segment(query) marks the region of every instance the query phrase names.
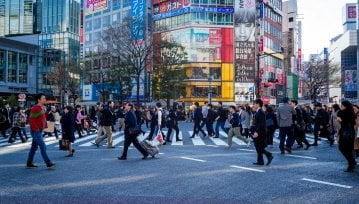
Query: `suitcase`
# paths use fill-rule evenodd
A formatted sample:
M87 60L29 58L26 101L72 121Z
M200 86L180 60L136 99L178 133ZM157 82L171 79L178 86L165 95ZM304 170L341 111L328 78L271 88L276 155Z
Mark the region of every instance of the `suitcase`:
M140 144L146 151L146 152L154 158L155 158L156 155L159 154L159 148L156 146L152 146L145 141L147 140L144 140L140 142Z

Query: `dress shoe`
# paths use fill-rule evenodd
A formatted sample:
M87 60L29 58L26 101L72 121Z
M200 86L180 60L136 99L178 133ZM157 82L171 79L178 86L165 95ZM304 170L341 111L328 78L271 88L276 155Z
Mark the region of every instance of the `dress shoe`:
M69 154L64 157L73 157L73 153Z
M119 159L117 160L127 160L127 158L122 156L117 158Z
M115 146L114 146L110 146L106 148L111 149L115 148Z
M182 139L176 139L176 142L182 141Z
M27 163L26 168L31 169L39 167L38 166L32 163Z
M308 150L311 146L309 143L306 147L305 149L304 147L304 150Z
M257 162L253 163L253 165L264 165L264 163L260 162Z
M212 138L219 138L219 136L215 136Z
M292 153L292 152L291 148L285 147L285 149L288 153Z
M190 138L194 138L196 136L192 135L194 136L188 137Z
M96 142L92 142L90 143L94 145L98 148L99 148L99 144L95 143Z
M75 151L75 149L72 149L72 153L76 152Z
M349 167L345 170L343 171L346 172L354 172L355 166L347 166Z
M148 154L147 154L143 156L142 159L143 160L148 159L146 158L150 155Z
M166 140L166 142L172 143L172 141L170 140Z
M204 134L203 137L206 137L208 135Z
M281 150L281 154L285 154L285 151L283 150Z
M274 157L272 155L268 157L268 160L266 166L268 166L272 161Z

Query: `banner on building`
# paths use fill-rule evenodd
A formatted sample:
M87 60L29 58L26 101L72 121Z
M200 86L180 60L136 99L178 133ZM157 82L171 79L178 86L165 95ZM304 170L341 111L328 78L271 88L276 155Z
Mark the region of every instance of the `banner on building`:
M109 0L86 0L85 9L84 7L85 12L85 16L88 15L90 15L108 9L108 4Z
M235 82L246 83L252 82L251 83L255 82L255 27L256 13L255 0L235 0L234 27L235 54L235 72L234 74L235 78Z
M132 0L131 7L131 39L134 41L140 41L144 40L145 36L145 32L146 12L146 0Z

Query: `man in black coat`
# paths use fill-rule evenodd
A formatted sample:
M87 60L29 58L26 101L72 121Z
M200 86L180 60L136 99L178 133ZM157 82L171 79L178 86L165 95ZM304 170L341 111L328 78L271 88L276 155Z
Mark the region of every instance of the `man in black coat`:
M131 143L142 153L143 157L142 159L146 159L147 158L149 154L146 151L139 143L137 137L139 135L131 135L129 131L129 129L134 127L137 125L137 121L136 116L133 110L133 105L129 103L127 103L125 107L126 114L125 117L125 136L124 147L123 152L121 157L118 157L119 160L127 160L127 156L128 148L131 144Z
M317 143L319 135L319 131L320 133L320 137L324 137L329 138L329 134L328 130L330 118L329 114L322 108L322 104L320 103L316 103L315 106L317 111L315 119L314 128L314 142L311 146L315 146L319 145Z
M196 135L197 135L200 130L205 138L206 134L203 130L200 125L202 120L202 116L203 118L201 107L200 109L199 104L200 103L196 102L193 104L195 105L194 116L193 121L194 119L194 128L192 136L189 138L194 138L195 136Z
M305 136L305 124L303 115L302 111L300 107L298 107L298 101L296 100L291 100L291 104L294 108L296 112L296 113L293 117L294 135L295 138L299 146L297 147L299 148L303 148L303 142L306 146L305 150L308 150L311 145L310 145Z
M268 160L266 165L268 166L271 162L273 158L272 154L269 152L265 150L266 144L266 139L267 135L266 130L266 119L264 111L262 110L263 102L261 99L256 99L254 103L254 107L256 111L254 121L254 125L255 125L253 137L255 146L257 153L257 162L253 163L255 165L264 165L263 154L265 154Z

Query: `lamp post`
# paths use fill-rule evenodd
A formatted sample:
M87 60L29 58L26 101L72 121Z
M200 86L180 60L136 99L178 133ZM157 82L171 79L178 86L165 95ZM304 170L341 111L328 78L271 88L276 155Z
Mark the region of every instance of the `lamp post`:
M213 80L211 76L209 76L208 79L209 84L208 89L208 104L211 104L211 97L212 99L211 92L212 94L211 88L211 84L212 80Z

